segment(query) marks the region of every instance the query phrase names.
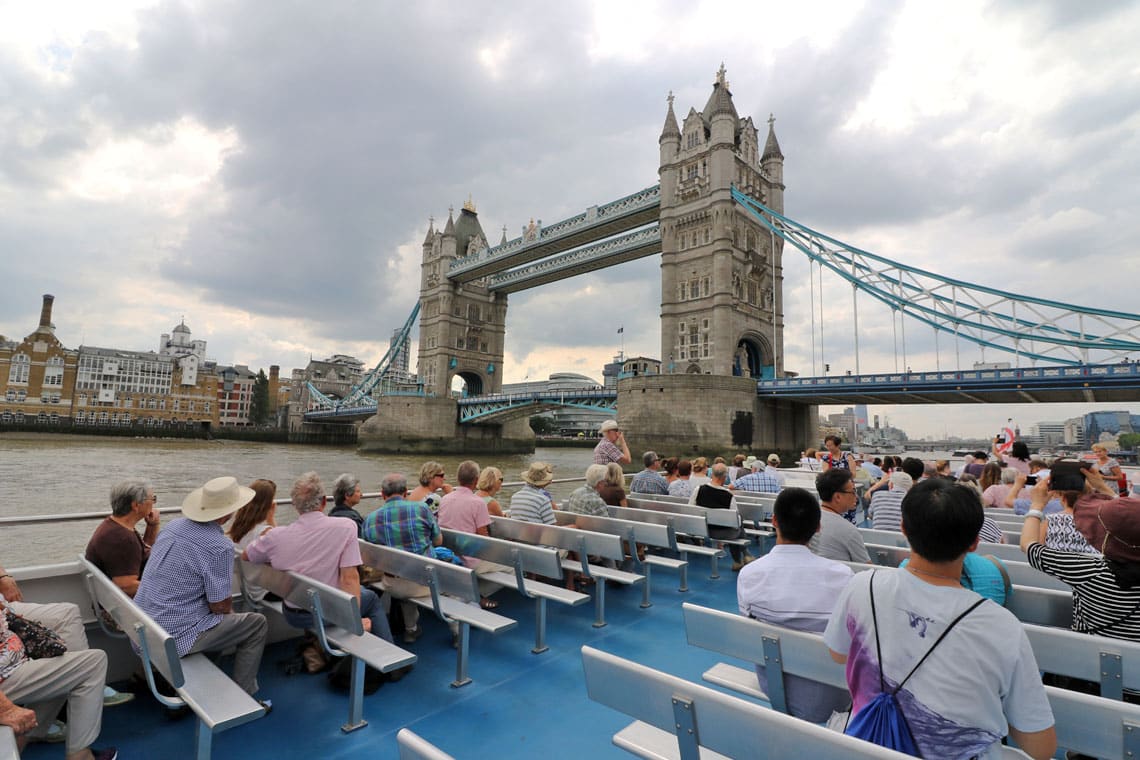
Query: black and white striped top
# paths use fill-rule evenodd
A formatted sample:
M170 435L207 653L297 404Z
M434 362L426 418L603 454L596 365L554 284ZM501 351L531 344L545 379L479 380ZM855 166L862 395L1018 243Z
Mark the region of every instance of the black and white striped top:
M1030 565L1073 586L1074 609L1072 629L1079 632L1093 633L1107 637L1140 641L1140 586L1129 589L1120 589L1113 574L1102 557L1050 549L1039 543L1029 545L1027 553Z

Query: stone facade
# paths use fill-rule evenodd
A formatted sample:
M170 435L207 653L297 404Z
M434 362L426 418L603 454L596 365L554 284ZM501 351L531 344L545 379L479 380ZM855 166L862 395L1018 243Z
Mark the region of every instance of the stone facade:
M474 425L458 425L457 402L450 398L391 396L378 398L378 412L360 426L358 436L359 450L369 452L431 455L444 454L497 454L528 453L534 451L535 437L529 425L528 415L498 424Z
M703 112L691 108L679 126L670 94L665 124L659 140L660 152L662 266L661 361L681 373L752 377L780 377L783 367L782 240L774 237L730 197L733 185L776 211L783 213L783 157L775 136L772 118L763 151L751 117L738 117L722 65Z
M22 421L56 422L68 420L72 412L78 352L65 348L55 336L51 316L54 296L44 294L39 324L36 329L20 342L7 340L0 336L0 421Z

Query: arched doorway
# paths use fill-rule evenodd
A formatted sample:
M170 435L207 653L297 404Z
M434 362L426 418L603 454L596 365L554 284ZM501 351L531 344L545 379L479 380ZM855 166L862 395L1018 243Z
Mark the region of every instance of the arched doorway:
M760 335L755 333L747 333L738 340L733 362L733 375L761 379L775 379L775 368L769 341Z
M465 397L470 396L478 396L483 394L484 384L483 379L479 374L469 371L461 371L452 376L450 387L451 392L453 396Z

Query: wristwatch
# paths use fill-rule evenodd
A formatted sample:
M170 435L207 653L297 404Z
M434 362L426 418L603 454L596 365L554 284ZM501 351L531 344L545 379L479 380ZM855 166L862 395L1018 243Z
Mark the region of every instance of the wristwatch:
M1042 510L1036 509L1031 509L1026 512L1025 518L1034 517L1040 520L1044 520L1044 514Z

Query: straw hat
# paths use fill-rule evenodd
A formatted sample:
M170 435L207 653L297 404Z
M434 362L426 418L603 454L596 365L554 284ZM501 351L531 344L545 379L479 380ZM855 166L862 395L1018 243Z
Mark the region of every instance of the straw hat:
M203 486L193 491L186 497L181 506L182 515L193 521L204 523L211 522L231 514L252 500L256 493L252 489L238 485L236 478L228 476L211 479Z
M608 419L601 423L599 430L599 433L603 433L607 432L611 430L621 430L616 420Z
M781 462L780 457L775 453L770 453L767 458L767 463L778 467Z
M524 481L530 485L537 487L544 487L552 482L553 478L553 469L550 464L543 462L532 462L528 469L522 472L521 476Z
M743 464L744 467L749 470L754 469L759 461L755 456L749 455L745 460Z

